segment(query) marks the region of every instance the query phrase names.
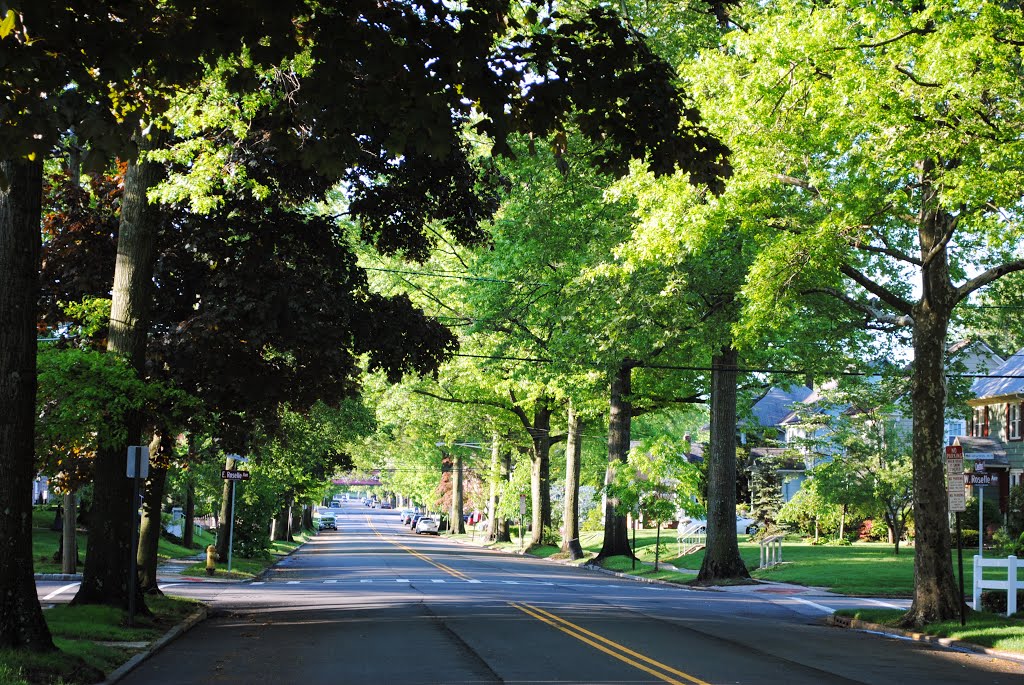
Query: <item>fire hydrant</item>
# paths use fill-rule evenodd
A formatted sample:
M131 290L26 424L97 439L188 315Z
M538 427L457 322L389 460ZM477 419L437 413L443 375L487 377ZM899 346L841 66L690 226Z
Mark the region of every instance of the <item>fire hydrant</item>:
M207 575L212 576L214 575L216 568L215 564L217 556L216 546L211 544L206 549L206 571Z

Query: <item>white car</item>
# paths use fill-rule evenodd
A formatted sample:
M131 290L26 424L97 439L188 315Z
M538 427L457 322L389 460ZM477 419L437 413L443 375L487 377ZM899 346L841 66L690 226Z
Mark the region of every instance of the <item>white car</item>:
M736 530L737 534L743 534L752 535L758 532L760 526L755 519L736 514ZM696 525L703 525L706 527L707 523L705 519L693 519L684 515L679 521L679 530Z
M422 517L417 522L414 530L416 534L427 533L437 535L439 534L437 522L433 519L428 517Z

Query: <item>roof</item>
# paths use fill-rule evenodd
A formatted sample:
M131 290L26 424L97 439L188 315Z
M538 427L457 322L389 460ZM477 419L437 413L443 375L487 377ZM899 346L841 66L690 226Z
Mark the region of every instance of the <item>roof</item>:
M981 453L990 453L994 456L988 463L1004 465L1008 464L1008 460L1004 445L998 441L989 437L957 436L953 443L960 445L963 449L963 455L965 459L972 459L972 454Z
M976 379L971 387L971 392L979 399L991 398L1019 394L1024 394L1024 350L1020 350L1009 357L1006 361L989 372L989 377Z
M753 405L752 412L758 423L764 427L778 426L792 411L792 404L805 402L815 391L805 385L796 385L788 388L772 387L766 395Z

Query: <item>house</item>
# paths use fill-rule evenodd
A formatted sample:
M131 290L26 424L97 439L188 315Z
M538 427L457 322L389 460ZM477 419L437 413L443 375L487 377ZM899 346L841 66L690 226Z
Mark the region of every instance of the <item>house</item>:
M819 464L830 460L839 448L829 448L830 419L840 416L851 408L831 405L825 402L822 394L835 387L835 381L830 381L814 389L801 386L789 389L774 389L754 405L754 415L766 427L773 425L779 436L779 447L759 447L751 450L752 457L788 454L779 471L784 502L789 501L799 490L809 471ZM984 376L997 373L1004 360L985 343L978 340L964 340L950 346L947 351L949 373L967 376ZM959 415L959 408L950 407L945 422L945 444L951 445L968 431L968 423ZM1017 435L1024 429L1021 423L1024 414L1024 358L1024 352L1020 357L1014 356L1021 362L1020 399L1015 411ZM897 415L892 417L901 431L909 435L912 431L911 417ZM979 378L971 387L976 396L979 382L985 379ZM1024 460L1024 443L1018 442L1021 455ZM803 454L802 460L793 458L794 452ZM1018 470L1015 483L1023 478ZM998 420L992 407L992 421ZM809 447L811 443L816 443L814 450Z
M957 439L956 443L963 447L965 461L970 464L984 463L984 470L998 474L1001 506L1005 510L1009 489L1024 482L1024 350L1020 350L984 377L976 378L971 388L974 398L969 400L970 414L967 419L965 434Z

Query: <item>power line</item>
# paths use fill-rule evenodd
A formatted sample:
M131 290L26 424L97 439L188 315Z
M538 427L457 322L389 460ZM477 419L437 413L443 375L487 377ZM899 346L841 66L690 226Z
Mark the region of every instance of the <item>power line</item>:
M541 364L551 364L557 361L552 359L464 353L458 352L453 356L501 361L516 361ZM653 364L641 363L636 368L667 370L710 372L734 367L727 367L684 365ZM735 367L736 373L756 373L806 376L810 371L797 369L782 369L743 367ZM990 374L946 373L945 378L988 379L1024 379L1023 375L1007 374ZM838 371L827 374L834 376L863 377L878 376L884 375L877 371ZM570 366L593 368L598 368L596 364L585 362L561 362Z
M362 267L368 271L375 271L407 275L418 275L470 281L500 283L518 285L549 286L550 284L542 282L518 281L467 275L460 275L460 272L436 272L405 270L375 267Z

